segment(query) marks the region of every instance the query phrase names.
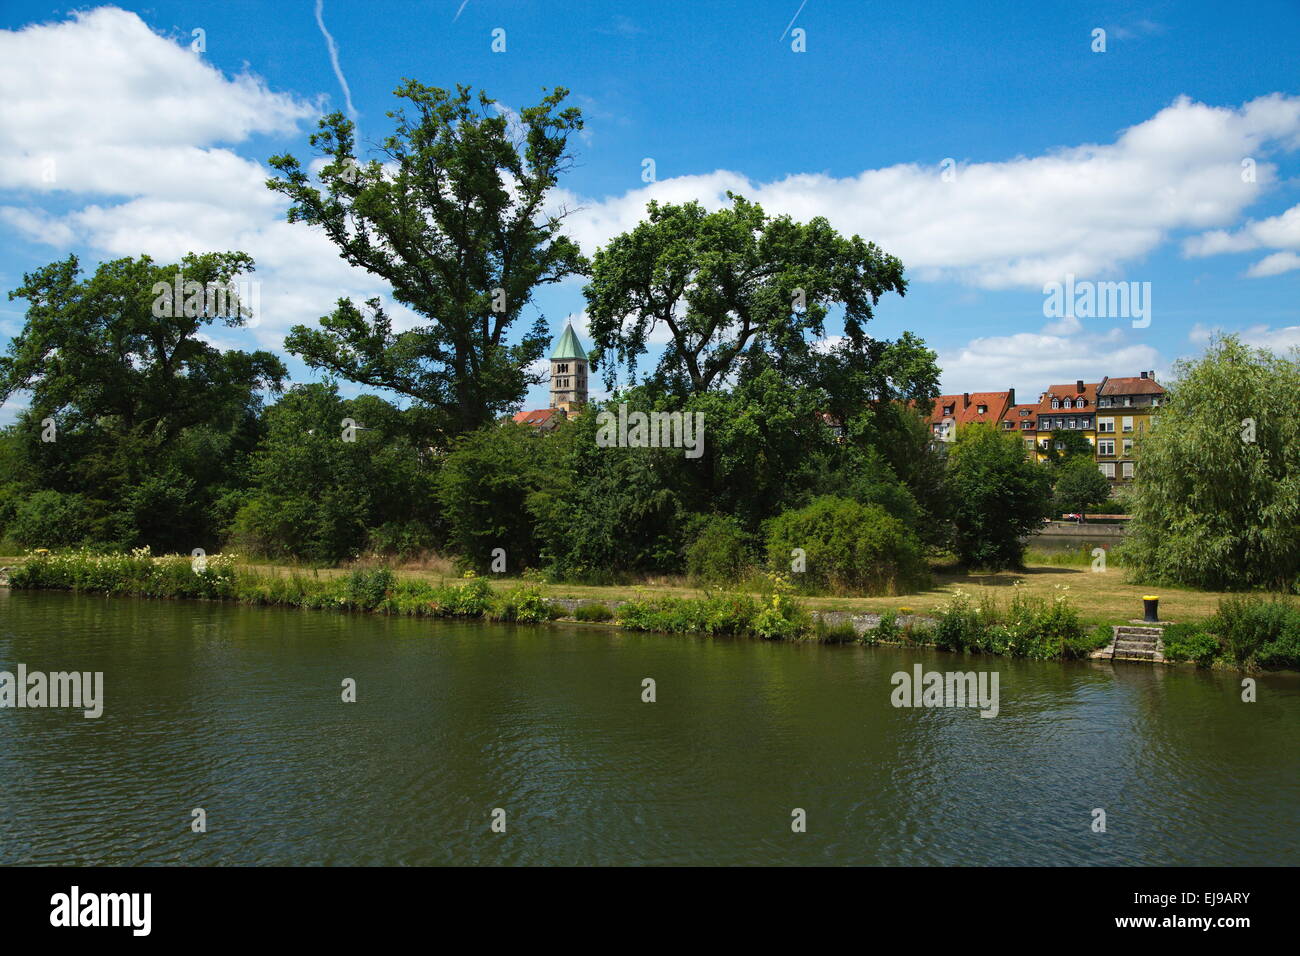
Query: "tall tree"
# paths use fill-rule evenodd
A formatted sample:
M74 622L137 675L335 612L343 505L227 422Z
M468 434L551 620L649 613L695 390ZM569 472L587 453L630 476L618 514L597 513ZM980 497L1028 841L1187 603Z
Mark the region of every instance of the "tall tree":
M821 217L800 224L787 216L768 217L759 205L728 193L732 206L710 213L697 203L648 205L648 218L608 243L594 257L590 282L585 289L594 345L593 365L604 363L606 380L612 387L618 366L625 366L633 378L651 335L662 325L670 337L653 377L678 392L700 394L727 382L747 351L768 355L781 373L804 373L814 339L824 338L826 314L833 305L843 305L846 342L857 352L866 352L869 341L863 328L879 298L887 292L906 293L902 262L859 237L843 238Z
M1040 526L1050 507L1051 483L1047 468L1026 458L1020 438L984 424L973 424L960 429L948 455L945 487L951 499L951 515L953 523L953 550L962 566L997 570L1022 567L1024 552L1023 537Z
M236 481L240 464L257 440L262 391L279 389L286 372L280 359L268 352L221 351L199 337L212 323L240 326L250 314L231 283L253 267L251 258L239 252L186 255L178 265L156 265L148 256L103 262L91 277L82 279L76 256L37 269L10 296L28 301L25 326L0 361L0 401L19 390L31 390L30 408L20 416L14 437L13 508L28 515L27 527L41 534L41 516L63 512L84 516L83 531L74 536L125 546L142 543L171 550L213 545L221 529L225 493ZM28 509L20 499L46 495ZM69 495L67 509L54 499Z
M1300 351L1288 357L1246 347L1237 337L1229 336L1216 340L1200 360L1180 362L1151 429L1137 437L1135 482L1130 500L1131 527L1123 547L1126 558L1147 578L1203 588L1230 589L1267 586L1285 590L1300 585L1300 398Z
M327 161L315 186L293 156L280 154L269 161L281 175L266 184L292 200L287 219L321 226L344 260L388 281L396 300L420 315L426 324L399 332L377 298L360 306L342 298L316 329L294 326L285 344L308 363L359 383L389 389L441 411L442 426L452 432L474 429L518 403L534 379L527 368L543 355L548 336L545 320L540 316L513 346L506 336L539 287L584 271L587 265L575 243L560 232L566 211L549 209L546 198L570 162L567 137L583 125L577 107L560 108L568 91L558 88L516 116L463 85L454 93L407 79L394 93L410 105L390 112L396 128L379 150L384 155L361 165L356 156L353 124L338 112L325 116L309 142Z

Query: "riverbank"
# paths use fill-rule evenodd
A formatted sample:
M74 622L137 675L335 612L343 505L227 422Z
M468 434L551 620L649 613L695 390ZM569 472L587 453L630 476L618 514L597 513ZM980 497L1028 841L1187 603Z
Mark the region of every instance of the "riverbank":
M1031 568L1013 575L956 575L921 594L900 598L843 598L796 595L788 580L771 575L753 591L700 589L666 586L621 588L546 584L538 576L498 581L471 575L455 579L418 570L377 567L313 570L242 563L233 555L157 557L142 549L131 554L31 553L11 569L11 587L162 598L196 598L240 603L419 617L481 619L494 622L543 623L559 620L607 624L640 631L752 636L764 639L832 643L893 643L1043 660L1084 658L1111 642L1112 627L1133 619L1144 589L1082 569L1058 565ZM1182 625L1165 637L1169 660L1192 660L1204 666L1293 667L1300 661L1300 610L1289 604L1193 592L1198 604L1220 597L1201 621L1190 620L1176 590L1161 618L1178 614ZM1108 588L1107 601L1118 602L1131 589L1133 603L1119 606L1120 619L1097 621L1098 592ZM1076 590L1056 582L1061 574L1082 576L1093 587ZM1231 621L1224 618L1224 607L1234 609ZM1222 635L1211 623L1223 619ZM966 590L973 578L984 582Z

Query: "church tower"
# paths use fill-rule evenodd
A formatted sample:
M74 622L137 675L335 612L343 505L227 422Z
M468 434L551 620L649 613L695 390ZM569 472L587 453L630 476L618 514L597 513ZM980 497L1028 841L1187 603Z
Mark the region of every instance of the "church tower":
M577 415L588 400L588 363L586 355L570 322L566 322L565 328L550 358L551 371L550 388L550 408L562 410L569 415Z

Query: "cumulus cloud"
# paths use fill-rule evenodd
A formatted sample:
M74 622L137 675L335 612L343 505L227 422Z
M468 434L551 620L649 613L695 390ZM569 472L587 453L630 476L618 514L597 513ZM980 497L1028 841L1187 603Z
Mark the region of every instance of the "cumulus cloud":
M939 352L939 364L943 371L942 389L947 393L1017 388L1017 402L1033 403L1049 385L1078 380L1099 381L1104 376L1136 375L1143 370L1160 368L1161 363L1157 351L1150 346L1128 342L1122 330L1114 327L1103 333L1089 333L1074 320L1065 320L1042 327L1039 331L977 338L957 349ZM1026 370L1032 370L1036 380L1026 381Z
M1253 347L1267 349L1277 353L1284 354L1294 348L1300 348L1300 325L1285 327L1274 327L1264 324L1256 324L1245 329L1233 331L1245 344ZM1208 344L1215 335L1223 332L1223 328L1197 323L1189 333L1189 340L1197 345L1202 347Z
M1273 276L1300 268L1300 205L1296 205L1277 216L1257 221L1250 221L1235 231L1215 230L1187 239L1183 245L1184 254L1191 257L1200 257L1265 249L1282 250L1271 254L1253 264L1246 272L1247 277L1255 278Z
M570 219L572 232L588 251L634 225L651 199L667 202L699 201L708 208L721 208L729 189L761 203L770 213L786 213L801 219L822 215L840 230L868 237L904 261L915 278L954 280L982 288L1036 287L1069 274L1091 278L1120 274L1170 238L1175 231L1233 224L1277 174L1273 164L1257 163L1255 182L1242 181L1241 159L1273 149L1300 149L1300 98L1274 94L1235 108L1208 106L1183 97L1144 122L1122 132L1113 143L1062 148L1041 156L955 165L949 182L940 168L906 164L866 170L851 178L804 172L770 182L756 182L739 173L722 170L661 180L621 195L592 202L572 193L558 193L555 200L579 211Z

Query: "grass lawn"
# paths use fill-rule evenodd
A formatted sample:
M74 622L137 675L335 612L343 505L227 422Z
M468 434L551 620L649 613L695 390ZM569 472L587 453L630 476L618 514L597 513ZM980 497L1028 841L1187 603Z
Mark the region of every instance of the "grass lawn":
M977 600L989 588L1006 601L1015 582L1019 582L1029 595L1050 600L1062 587L1086 624L1119 623L1143 617L1142 595L1159 594L1161 619L1182 622L1203 619L1214 614L1224 593L1168 587L1154 587L1128 583L1122 567L1094 573L1086 563L1067 564L1031 553L1024 571L973 574L938 562L933 567L934 582L931 588L913 594L891 597L832 597L808 596L801 598L810 608L854 612L874 612L905 607L923 615L946 603L959 588ZM595 586L560 583L546 586L553 597L610 602L650 596L697 596L705 592L678 579L651 580L641 585ZM398 577L428 580L435 583L456 582L460 577L446 564L437 566L394 569ZM250 562L246 567L264 573L280 574L299 573L332 577L348 573L349 568L309 569L287 565ZM488 576L493 587L508 589L524 583L520 577ZM0 566L14 566L24 558L0 556Z

